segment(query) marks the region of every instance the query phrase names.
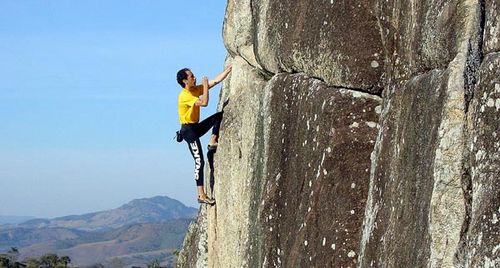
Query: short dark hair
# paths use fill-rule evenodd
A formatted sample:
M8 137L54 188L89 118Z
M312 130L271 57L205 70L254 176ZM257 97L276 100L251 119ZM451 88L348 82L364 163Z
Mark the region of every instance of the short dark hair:
M185 86L184 82L182 81L188 78L188 76L186 72L191 70L188 68L183 68L177 72L177 81L180 86L184 88Z

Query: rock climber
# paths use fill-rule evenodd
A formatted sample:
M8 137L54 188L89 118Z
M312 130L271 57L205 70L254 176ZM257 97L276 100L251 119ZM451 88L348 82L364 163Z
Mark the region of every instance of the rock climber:
M223 112L217 112L199 123L200 115L200 107L207 107L209 100L209 89L216 85L225 79L231 71L231 67L229 67L216 76L213 80L209 80L205 75L202 79L202 85L196 85L196 77L190 69L186 68L182 69L177 72L177 81L182 88L178 98L178 110L181 127L180 134L187 143L195 163L195 179L197 187L198 201L199 203L212 205L215 204L215 200L207 196L204 189L204 158L200 138L212 127L212 134L208 146L208 152L216 150L218 143L219 130L222 119Z

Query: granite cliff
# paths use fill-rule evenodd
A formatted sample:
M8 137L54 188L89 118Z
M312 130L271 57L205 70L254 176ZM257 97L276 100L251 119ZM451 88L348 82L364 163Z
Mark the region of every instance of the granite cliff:
M215 157L215 178L213 190L218 205L201 209L197 221L191 226L178 261L178 267L500 267L500 136L500 2L493 0L402 1L398 0L335 1L312 1L228 0L223 31L228 54L227 63L233 66L232 76L225 82L220 98L221 104L228 101L221 130L220 144Z

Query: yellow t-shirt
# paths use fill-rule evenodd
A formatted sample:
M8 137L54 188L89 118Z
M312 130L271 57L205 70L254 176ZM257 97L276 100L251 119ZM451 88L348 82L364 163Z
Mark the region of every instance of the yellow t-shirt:
M198 85L194 90L190 91L184 88L180 93L178 99L178 110L180 122L182 124L196 123L199 122L200 114L200 106L195 105L196 102L203 93L203 85Z

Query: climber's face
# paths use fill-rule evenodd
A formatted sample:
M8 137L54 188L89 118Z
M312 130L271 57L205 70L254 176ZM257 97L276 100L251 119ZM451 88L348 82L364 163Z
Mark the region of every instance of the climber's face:
M196 84L196 78L192 72L190 71L186 71L187 77L187 79L182 80L188 89L194 87Z

